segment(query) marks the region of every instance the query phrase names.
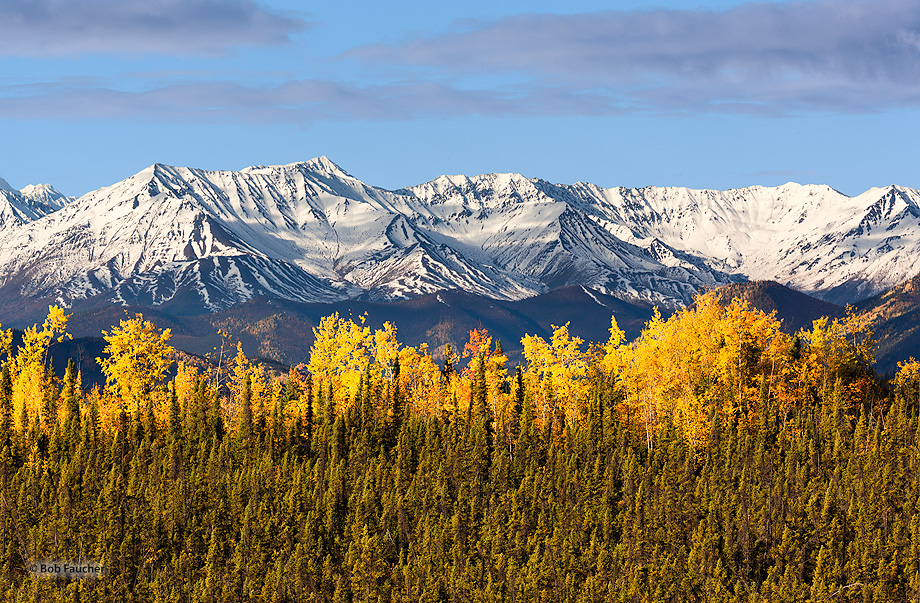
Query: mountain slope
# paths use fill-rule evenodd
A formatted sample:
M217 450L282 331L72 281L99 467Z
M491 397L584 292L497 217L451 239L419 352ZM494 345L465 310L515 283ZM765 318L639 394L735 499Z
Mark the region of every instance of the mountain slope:
M787 333L794 333L802 329L810 329L814 320L823 317L837 318L845 315L845 308L804 294L772 281L753 281L727 285L714 290L721 303L730 303L733 298L740 298L746 301L753 307L767 313L776 312L776 317L782 321L782 330Z
M878 342L877 355L877 364L880 372L892 372L897 370L897 362L913 357L920 358L920 273L909 280L879 295L864 301L857 305L858 310L867 314L872 325Z
M850 198L826 186L803 186L791 183L777 188L752 187L727 191L692 190L683 188L605 189L586 184L574 185L580 196L593 200L591 207L597 219L639 246L658 239L674 248L702 258L718 269L743 274L751 280L774 280L836 304L872 296L911 277L920 257L920 191L893 186L870 190L858 196Z
M214 172L156 164L117 184L89 193L58 211L24 222L0 235L0 245L9 253L0 266L0 301L13 302L19 295L34 300L51 300L79 309L110 303L161 307L182 314L219 310L258 296L302 302L325 302L359 296L379 300L409 298L451 288L500 299L519 299L559 287L584 284L624 296L674 306L687 302L700 286L728 282L734 279L703 264L665 265L651 252L622 241L567 203L545 195L534 182L514 174L478 178L474 194L455 196L421 195L409 190L393 192L364 185L324 157L302 163L270 167L257 166L238 172Z

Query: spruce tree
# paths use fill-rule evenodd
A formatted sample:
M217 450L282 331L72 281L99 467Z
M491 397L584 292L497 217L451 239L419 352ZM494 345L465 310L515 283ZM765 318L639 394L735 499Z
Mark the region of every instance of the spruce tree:
M0 446L11 444L12 440L13 420L13 386L9 362L5 362L0 377Z

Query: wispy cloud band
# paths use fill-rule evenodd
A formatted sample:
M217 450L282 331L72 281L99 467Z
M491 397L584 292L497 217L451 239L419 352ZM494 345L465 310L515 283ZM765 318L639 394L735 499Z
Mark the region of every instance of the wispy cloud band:
M385 85L361 85L324 79L292 80L273 86L257 86L231 81L203 81L159 86L145 90L128 90L104 85L98 82L78 80L71 82L0 88L0 116L10 119L104 120L142 118L158 121L221 123L240 121L250 123L308 123L313 121L359 119L391 121L450 115L505 115L536 112L542 105L551 103L552 93L537 94L530 90L530 95L544 98L528 98L512 90L461 90L429 82L401 83Z
M419 38L396 44L376 44L355 49L346 55L376 64L423 68L464 77L485 73L522 74L574 90L602 90L626 104L657 110L721 110L746 104L751 111L777 111L810 109L860 111L870 107L916 105L920 99L920 4L913 0L801 0L792 2L762 2L742 4L723 11L662 9L566 15L520 15L430 38Z
M0 56L51 56L101 54L219 55L234 47L271 45L289 42L291 35L308 27L304 21L294 16L268 12L253 0L87 0L77 2L70 0L7 0L0 3Z

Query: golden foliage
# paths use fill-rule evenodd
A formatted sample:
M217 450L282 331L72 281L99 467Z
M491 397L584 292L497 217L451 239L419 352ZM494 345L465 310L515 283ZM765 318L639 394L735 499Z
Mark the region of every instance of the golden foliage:
M485 378L485 396L492 415L500 426L507 418L507 409L511 399L507 379L505 364L508 360L497 341L493 347L493 340L487 329L475 329L470 331L469 340L465 345L462 357L470 357L471 359L459 377L450 381L456 398L462 402L461 408L467 408L473 392L473 381L480 369Z
M403 347L398 353L400 369L399 380L411 408L415 413L424 416L436 416L440 414L442 401L441 372L429 354L426 344L421 344L418 348L412 347Z
M898 371L895 376L894 381L895 390L902 398L910 400L920 399L920 363L912 356L909 360L898 362Z
M160 332L153 323L144 320L142 314L137 313L134 318L120 321L120 325L110 332L102 331L107 345L104 351L106 358L97 358L107 381L106 388L108 395L119 400L123 408L131 410L141 409L147 402L162 403L162 395L153 395L166 393L159 390L164 376L173 360L175 350L168 343L171 337L170 328Z
M576 421L581 417L580 405L583 401L589 386L588 376L589 355L581 349L583 339L569 335L568 322L562 326L552 325L553 333L549 343L539 336L526 335L522 340L524 355L528 363L528 371L535 390L539 392L537 399L537 416L543 421L556 418L557 411L561 411L567 421Z
M13 395L13 413L18 428L24 428L23 419L30 421L37 416L43 428L50 417L45 417L42 407L42 403L45 386L45 371L48 351L51 341L55 340L59 342L70 337L66 332L66 324L69 318L59 306L50 305L48 313L40 331L36 324L24 330L23 341L10 365L14 388ZM10 342L8 336L3 335L0 339L0 346L9 350Z
M361 374L376 348L375 343L378 334L372 336L369 327L364 326L365 316L360 318L361 326L351 320L340 317L338 312L321 319L319 327L313 329L315 341L311 350L308 368L317 383L323 382L332 384L334 392L340 401L352 397L357 389ZM380 337L382 347L388 344L388 336L385 331Z
M751 308L745 301L738 299L723 307L712 292L698 297L693 306L677 312L665 322L657 312L645 328L639 341L617 360L609 359L605 364L618 365L626 402L623 409L630 418L638 420L645 428L647 436L654 432L663 417L668 416L682 429L687 439L698 446L704 444L710 431L710 419L715 415L736 415L742 420L749 420L758 412L761 401L760 393L773 377L776 360L782 357L789 338L779 331L779 322L775 317Z
M62 309L57 306L52 305L40 331L36 324L24 330L23 337L23 342L17 353L14 366L14 373L18 373L30 366L44 365L50 343L55 339L59 342L70 337L66 332L66 324L70 316L65 314Z
M237 353L233 361L227 385L232 394L231 417L235 420L239 411L244 391L248 384L250 397L249 402L253 412L257 414L265 413L268 409L273 407L281 390L281 385L279 380L269 378L263 367L253 364L244 353L241 342L237 342Z
M882 395L872 367L875 343L866 318L851 311L843 319L821 319L792 337L781 332L775 315L757 311L738 298L725 306L710 292L665 320L657 310L637 341L625 345L625 335L612 317L607 342L588 345L569 331L569 323L553 327L549 341L533 334L522 337L525 397L539 426L553 425L555 436L561 436L563 424L576 425L596 405L596 386L609 387L617 417L643 435L649 447L662 424L672 423L695 448L706 444L716 418L749 425L766 412L784 421L806 402L824 401L852 413L858 405ZM312 409L313 399L307 392L331 392L339 412L354 402L363 376L377 417L385 415L396 387L404 394L406 406L414 415L449 417L460 411L484 413L499 430L509 420L518 385L508 378L507 357L485 328L471 330L461 356L470 360L459 374L452 370L457 357L447 346L444 372L437 365L425 345L405 346L398 341L396 327L388 322L373 333L362 316L358 322L335 314L320 319L308 364L292 368L286 378L298 391L282 409L286 429ZM97 408L100 426L110 430L122 412L143 412L151 405L159 425L167 420L165 376L173 356L169 330L160 331L138 313L104 334L106 358L98 360L106 377L105 392L80 396L85 411L88 404ZM61 411L64 393L57 391L46 365L49 344L66 336L67 314L53 305L44 324L26 329L21 347L7 361L13 385L12 409L16 429L28 429L36 420L42 429L67 414ZM189 403L203 385L212 396L221 390L220 373L223 369L230 398L223 403L224 416L232 423L238 420L243 396L247 395L253 416L266 416L281 407L283 382L252 362L238 343L233 359L220 355L217 376L181 362L171 386L181 407ZM913 359L902 364L892 385L901 396L917 392L920 364ZM0 356L10 351L10 331L0 331Z
M189 365L182 360L178 364L176 375L172 383L176 395L181 404L185 403L190 399L200 377L197 366Z

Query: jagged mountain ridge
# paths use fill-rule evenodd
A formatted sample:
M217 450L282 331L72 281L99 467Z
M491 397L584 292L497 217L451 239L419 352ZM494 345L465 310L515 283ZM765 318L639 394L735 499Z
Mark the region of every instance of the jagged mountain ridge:
M852 198L825 186L789 184L776 188L754 187L724 191L697 191L683 188L601 189L592 185L576 185L584 195L607 201L592 204L606 212L601 217L626 240L641 245L659 239L674 248L702 257L727 271L743 274L751 280L773 280L833 303L846 303L875 295L915 275L920 244L920 191L894 186L871 190Z
M831 301L850 301L875 294L912 276L920 253L920 192L899 187L877 188L852 198L823 186L752 187L719 192L677 188L607 189L591 184L560 185L512 174L444 177L393 192L362 183L325 157L283 166L255 166L236 172L202 170L156 164L123 181L90 193L51 212L26 214L18 224L0 225L0 303L23 297L75 306L111 303L152 306L180 314L219 310L258 296L304 302L326 302L357 297L373 300L406 299L454 287L497 299L519 299L557 288L578 284L626 299L674 307L688 303L697 290L750 279L771 279Z

